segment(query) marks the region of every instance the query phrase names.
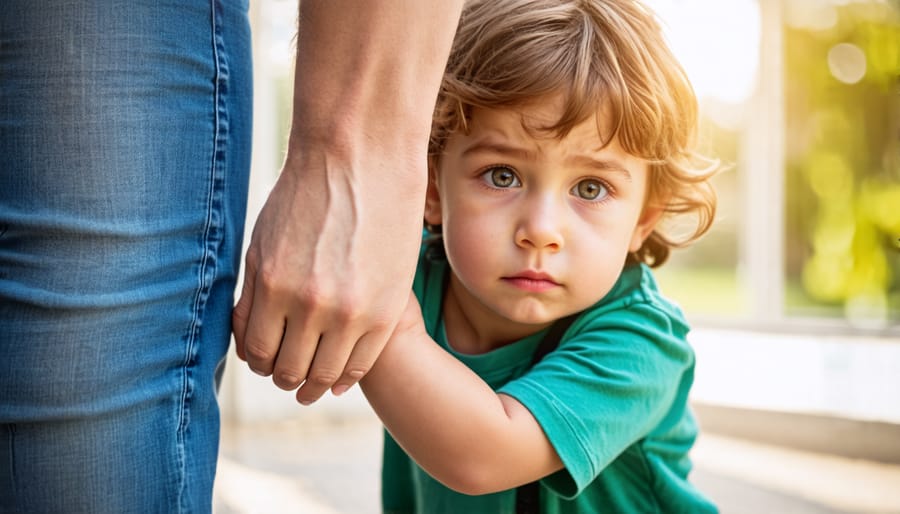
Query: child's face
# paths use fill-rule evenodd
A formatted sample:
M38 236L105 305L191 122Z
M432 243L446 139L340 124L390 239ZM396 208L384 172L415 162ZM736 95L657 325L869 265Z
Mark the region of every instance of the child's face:
M469 134L458 132L450 137L437 168L433 170L426 209L426 222L441 225L448 259L456 277L450 288L462 308L497 327L511 323L534 328L583 309L597 302L612 288L621 273L628 252L637 250L656 224L661 210L644 207L649 171L646 162L625 152L616 140L602 149L596 119L588 119L562 139L521 126L542 126L558 119L560 106L555 100L516 110L476 109L472 114Z

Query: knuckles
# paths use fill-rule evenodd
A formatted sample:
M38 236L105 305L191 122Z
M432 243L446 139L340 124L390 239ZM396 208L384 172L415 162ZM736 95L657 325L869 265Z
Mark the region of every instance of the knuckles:
M327 388L334 384L339 379L339 374L331 370L316 370L308 377L308 381L315 385Z
M390 305L382 304L377 295L373 295L371 291L356 291L344 285L330 283L312 276L297 278L268 266L262 266L256 276L256 290L266 296L293 304L296 309L305 313L307 317L326 317L329 322L344 325L366 326L368 331L380 332L389 330L395 325L389 314L392 310Z
M272 267L264 266L258 270L256 277L257 284L256 287L264 292L269 294L279 292L287 287L286 281L280 272Z
M295 389L301 384L303 380L299 375L289 371L287 372L277 371L273 377L273 381L278 388L288 391Z
M244 352L249 360L260 361L268 361L274 359L274 353L265 344L260 341L253 340L251 341L246 341L244 348Z

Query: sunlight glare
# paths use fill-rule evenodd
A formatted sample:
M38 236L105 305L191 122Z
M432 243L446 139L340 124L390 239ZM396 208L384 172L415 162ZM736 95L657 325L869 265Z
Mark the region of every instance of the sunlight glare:
M754 91L759 57L761 22L758 0L730 0L726 2L719 0L646 0L647 5L657 12L673 51L684 67L700 99L711 99L730 104L738 104L747 100Z
M850 43L840 43L830 49L827 59L830 72L836 79L846 84L854 84L862 80L866 73L866 55L859 47Z

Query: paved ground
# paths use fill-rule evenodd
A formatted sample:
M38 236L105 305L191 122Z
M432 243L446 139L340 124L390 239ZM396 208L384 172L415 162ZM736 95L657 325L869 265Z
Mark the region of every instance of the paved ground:
M331 417L311 415L302 421L224 427L215 499L215 514L377 514L381 432L377 419L369 413L351 416ZM710 434L703 434L693 453L696 469L691 479L718 504L723 514L821 514L866 513L900 514L900 466L844 459L756 444Z

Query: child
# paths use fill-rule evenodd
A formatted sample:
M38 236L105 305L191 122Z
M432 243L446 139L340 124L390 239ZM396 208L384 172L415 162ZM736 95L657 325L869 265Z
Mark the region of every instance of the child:
M689 453L698 431L686 401L693 377L694 355L685 338L689 329L680 310L659 294L650 267L664 263L671 247L691 243L710 227L716 202L708 181L716 166L698 169L691 142L696 120L696 100L688 81L667 46L651 13L638 2L627 0L477 0L468 3L460 23L436 107L430 151L425 225L441 239L424 245L413 292L403 319L361 387L387 429L382 472L384 512L457 513L515 513L527 492L517 487L539 480L539 512L700 513L717 511L688 481ZM675 240L661 229L662 220L682 213L697 216L696 231ZM557 347L539 361L535 352L556 321L574 318Z

